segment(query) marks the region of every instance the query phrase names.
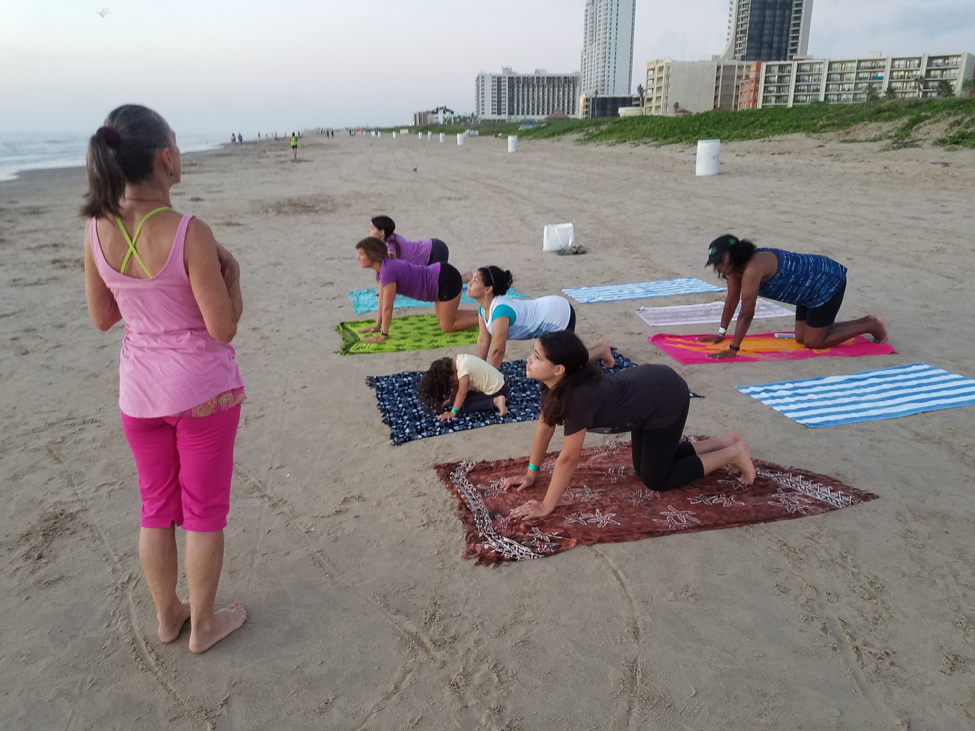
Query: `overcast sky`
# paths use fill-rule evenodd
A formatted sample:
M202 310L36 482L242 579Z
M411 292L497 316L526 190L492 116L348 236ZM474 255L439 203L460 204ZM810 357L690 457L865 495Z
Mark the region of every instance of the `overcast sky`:
M409 124L413 112L443 104L459 112L472 112L476 74L509 66L518 71L579 71L585 0L497 0L480 3L450 0L291 0L287 2L185 0L1 0L0 5L0 132L89 132L116 105L133 101L151 106L165 116L177 132L242 132L251 138L259 131L358 124ZM816 57L860 56L870 51L897 54L975 51L975 15L972 0L815 0L809 52ZM633 89L644 80L647 60L664 57L696 61L722 52L726 43L729 0L637 0Z

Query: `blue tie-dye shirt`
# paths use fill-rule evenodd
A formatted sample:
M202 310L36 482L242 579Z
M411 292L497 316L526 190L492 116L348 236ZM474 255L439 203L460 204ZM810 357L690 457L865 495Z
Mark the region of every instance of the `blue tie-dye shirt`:
M761 284L759 288L759 295L765 298L795 305L803 305L810 309L821 306L831 299L845 282L847 270L844 266L826 256L809 254L803 254L768 248L758 248L755 253L768 251L774 253L778 259L778 269L772 277Z

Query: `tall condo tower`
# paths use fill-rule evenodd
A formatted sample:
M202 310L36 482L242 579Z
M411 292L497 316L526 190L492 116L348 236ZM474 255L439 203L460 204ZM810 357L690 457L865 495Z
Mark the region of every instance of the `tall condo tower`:
M614 96L629 95L631 86L633 62L634 32L636 0L586 0L583 49L581 56L581 93L587 95L595 94Z
M731 0L728 46L722 56L722 60L751 61L791 61L797 56L807 55L813 0Z

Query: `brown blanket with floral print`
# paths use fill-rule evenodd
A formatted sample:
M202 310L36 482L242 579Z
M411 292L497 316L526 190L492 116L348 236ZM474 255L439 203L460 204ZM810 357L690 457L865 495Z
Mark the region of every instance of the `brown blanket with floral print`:
M558 452L547 454L536 484L522 492L500 490L500 478L525 474L527 458L494 461L445 463L434 466L446 486L459 497L458 513L466 532L465 558L476 558L479 564L536 559L570 549L578 545L631 541L654 536L731 527L814 515L875 499L876 495L852 488L832 478L755 460L758 477L751 486L744 485L725 467L685 487L665 492L649 491L633 471L629 441L585 450L570 484L556 509L542 521L526 523L508 518L509 511L529 499L543 499Z

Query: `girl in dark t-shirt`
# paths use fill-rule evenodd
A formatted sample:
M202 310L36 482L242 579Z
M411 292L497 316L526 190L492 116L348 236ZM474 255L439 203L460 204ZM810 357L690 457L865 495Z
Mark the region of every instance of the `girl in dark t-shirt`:
M552 512L569 483L578 463L587 430L606 433L631 432L633 468L650 490L663 491L679 487L725 466L735 466L741 473L740 482L751 485L756 475L747 446L734 431L720 437L692 443L680 442L689 407L689 392L686 382L672 369L664 365L637 366L605 377L589 356L587 349L574 333L561 331L543 335L536 342L526 367L526 376L541 382L541 413L533 442L528 470L524 477L506 478L501 481L502 488L516 487L519 491L533 484L557 425L564 424L564 441L543 501L531 500L511 511L511 516L520 519L542 518Z

